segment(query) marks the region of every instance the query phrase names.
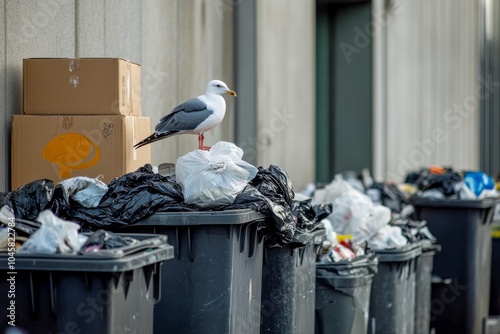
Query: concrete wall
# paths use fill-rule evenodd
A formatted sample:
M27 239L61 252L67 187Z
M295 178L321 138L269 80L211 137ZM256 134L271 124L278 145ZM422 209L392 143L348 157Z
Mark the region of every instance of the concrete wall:
M375 34L366 33L375 41L375 135L374 157L375 175L401 182L407 171L432 164L449 165L459 169L477 169L479 165L479 122L479 100L483 94L496 87L485 87L484 82L478 77L479 59L478 1L465 0L421 1L394 1L374 0Z
M9 177L10 115L22 113L22 59L28 57L121 57L142 64L142 115L151 116L154 124L177 104L189 98L203 93L207 82L215 78L222 79L231 87L233 83L232 24L233 8L222 1L142 0L0 0L0 127L4 130L0 136L0 191L7 190ZM184 136L169 139L153 144L153 164L164 162L175 162L176 157L197 147L196 136ZM206 142L210 146L219 140L233 141L232 118L234 101L230 95L227 99L228 111L222 125L206 134Z
M314 147L315 101L315 0L295 1L292 6L288 0L258 0L257 4L257 104L257 136L255 141L258 154L257 163L265 167L274 164L284 168L289 174L296 189L300 189L308 182L314 182L315 158Z

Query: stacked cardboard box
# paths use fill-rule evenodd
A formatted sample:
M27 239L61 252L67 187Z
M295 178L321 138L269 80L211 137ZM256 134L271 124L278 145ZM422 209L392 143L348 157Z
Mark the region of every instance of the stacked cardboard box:
M12 121L12 174L11 187L15 189L34 180L44 178L53 180L57 182L70 177L79 176L96 177L102 174L104 183L151 162L151 147L145 147L140 150L134 150L133 145L151 134L151 118L141 116L140 99L140 66L125 60L116 58L46 59L24 59L23 68L24 104L24 115L14 115Z

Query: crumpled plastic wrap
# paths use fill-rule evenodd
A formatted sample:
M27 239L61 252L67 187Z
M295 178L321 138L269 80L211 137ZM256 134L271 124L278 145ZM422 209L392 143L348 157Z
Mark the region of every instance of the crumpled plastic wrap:
M391 212L389 208L379 205L373 205L372 201L365 195L353 189L345 192L333 202L332 214L329 216L333 229L338 233L352 235L357 242L362 242L367 240L377 233L377 231L389 222L391 218Z
M30 237L18 250L17 253L42 254L54 254L58 253L63 254L76 254L79 250L85 241L86 237L79 235L77 231L81 228L78 224L60 219L49 210L41 211L36 220L42 224L41 227L34 233Z
M185 155L178 158L176 165L176 180L182 187L184 199L187 204L195 204L203 208L214 207L221 205L231 204L237 196L255 176L257 172L257 168L250 164L242 160L243 154L243 150L232 143L225 142L221 141L214 145L209 151L197 150L190 152Z
M373 237L368 240L368 244L371 249L377 250L386 249L399 248L404 246L408 244L408 239L404 236L400 227L398 226L385 225L377 231L377 232Z
M60 183L66 192L68 197L73 200L77 202L84 207L89 208L98 206L103 196L107 193L108 189L107 185L98 179L94 178L79 176L64 180Z
M325 188L315 190L314 195L312 199L312 204L315 205L320 204L333 203L336 198L340 197L344 193L348 191L354 190L348 182L343 179L341 175L336 175L333 181L329 184L324 187Z

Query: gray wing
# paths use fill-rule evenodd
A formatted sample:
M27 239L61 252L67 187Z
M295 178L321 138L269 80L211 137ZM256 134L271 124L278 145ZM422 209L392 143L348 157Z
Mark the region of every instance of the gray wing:
M163 117L155 127L155 132L160 133L189 130L195 129L200 124L208 118L213 112L212 110L208 109L206 104L197 98L193 98L179 105L173 109L171 113Z

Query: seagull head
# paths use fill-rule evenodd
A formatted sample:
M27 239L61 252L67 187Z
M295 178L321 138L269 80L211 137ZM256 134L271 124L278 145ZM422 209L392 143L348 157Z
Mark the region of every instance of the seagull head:
M233 90L229 89L227 85L223 82L219 80L211 80L207 85L206 89L206 93L216 94L218 95L222 95L226 93L233 96L237 96L235 92Z

